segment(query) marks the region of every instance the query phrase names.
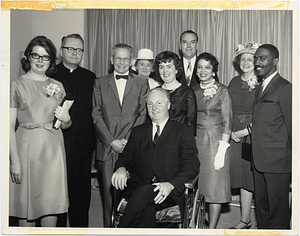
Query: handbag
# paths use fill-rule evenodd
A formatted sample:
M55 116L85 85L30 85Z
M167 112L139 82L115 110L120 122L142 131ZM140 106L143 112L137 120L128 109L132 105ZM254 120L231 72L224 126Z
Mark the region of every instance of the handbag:
M249 124L247 127L247 129L249 133L249 135L245 136L242 143L242 153L241 155L242 159L246 160L247 161L251 161L252 156L252 152L251 135L251 128ZM248 136L249 138L249 142L247 142Z

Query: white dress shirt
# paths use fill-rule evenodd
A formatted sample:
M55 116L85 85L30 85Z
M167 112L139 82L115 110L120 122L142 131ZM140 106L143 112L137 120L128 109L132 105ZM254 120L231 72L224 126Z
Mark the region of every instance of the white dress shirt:
M117 74L114 70L114 77L118 93L121 106L122 106L123 98L124 94L127 81L126 79L118 79L117 81L116 76L118 73ZM130 73L128 72L124 74L118 74L121 75L127 75Z

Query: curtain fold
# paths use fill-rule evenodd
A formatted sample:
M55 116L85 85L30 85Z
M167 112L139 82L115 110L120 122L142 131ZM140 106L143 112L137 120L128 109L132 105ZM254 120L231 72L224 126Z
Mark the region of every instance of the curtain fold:
M218 58L219 62L219 70L218 75L221 82L227 85L230 81L237 73L233 65L234 52L237 44L249 41L274 44L278 49L280 54L278 68L279 73L285 78L292 82L292 36L293 20L292 11L264 10L232 10L224 11L202 10L184 10L124 9L86 9L87 41L86 55L88 56L87 63L87 68L95 72L97 76L103 76L111 72L112 68L110 61L111 51L113 46L118 43L126 43L133 47L135 58L139 49L146 48L152 49L155 55L165 50L169 50L179 54L178 46L180 34L185 30L190 29L196 32L199 36L198 49L198 55L203 52L210 52Z

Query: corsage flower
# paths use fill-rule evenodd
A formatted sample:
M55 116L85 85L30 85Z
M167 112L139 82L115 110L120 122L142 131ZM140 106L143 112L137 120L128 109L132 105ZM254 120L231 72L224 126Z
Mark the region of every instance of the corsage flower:
M255 76L253 77L252 77L246 80L242 81L242 89L248 89L250 93L258 84L257 77Z
M217 85L214 84L204 89L204 93L202 94L207 98L205 99L213 98L214 94L215 95L218 88Z
M60 87L56 84L51 83L46 87L47 91L47 97L54 96L52 95L56 94L60 92Z

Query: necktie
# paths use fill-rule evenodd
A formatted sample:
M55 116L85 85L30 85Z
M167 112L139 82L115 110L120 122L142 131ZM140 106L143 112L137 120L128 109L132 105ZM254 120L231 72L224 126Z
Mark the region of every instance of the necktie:
M186 73L186 77L187 85L189 85L191 78L192 71L191 68L191 62L189 59L188 64L188 65Z
M157 129L156 134L155 132L154 141L153 139L154 144L156 144L160 136L160 126L158 125L156 125Z
M127 80L128 79L128 75L116 75L116 79L119 80L119 79L123 79Z

